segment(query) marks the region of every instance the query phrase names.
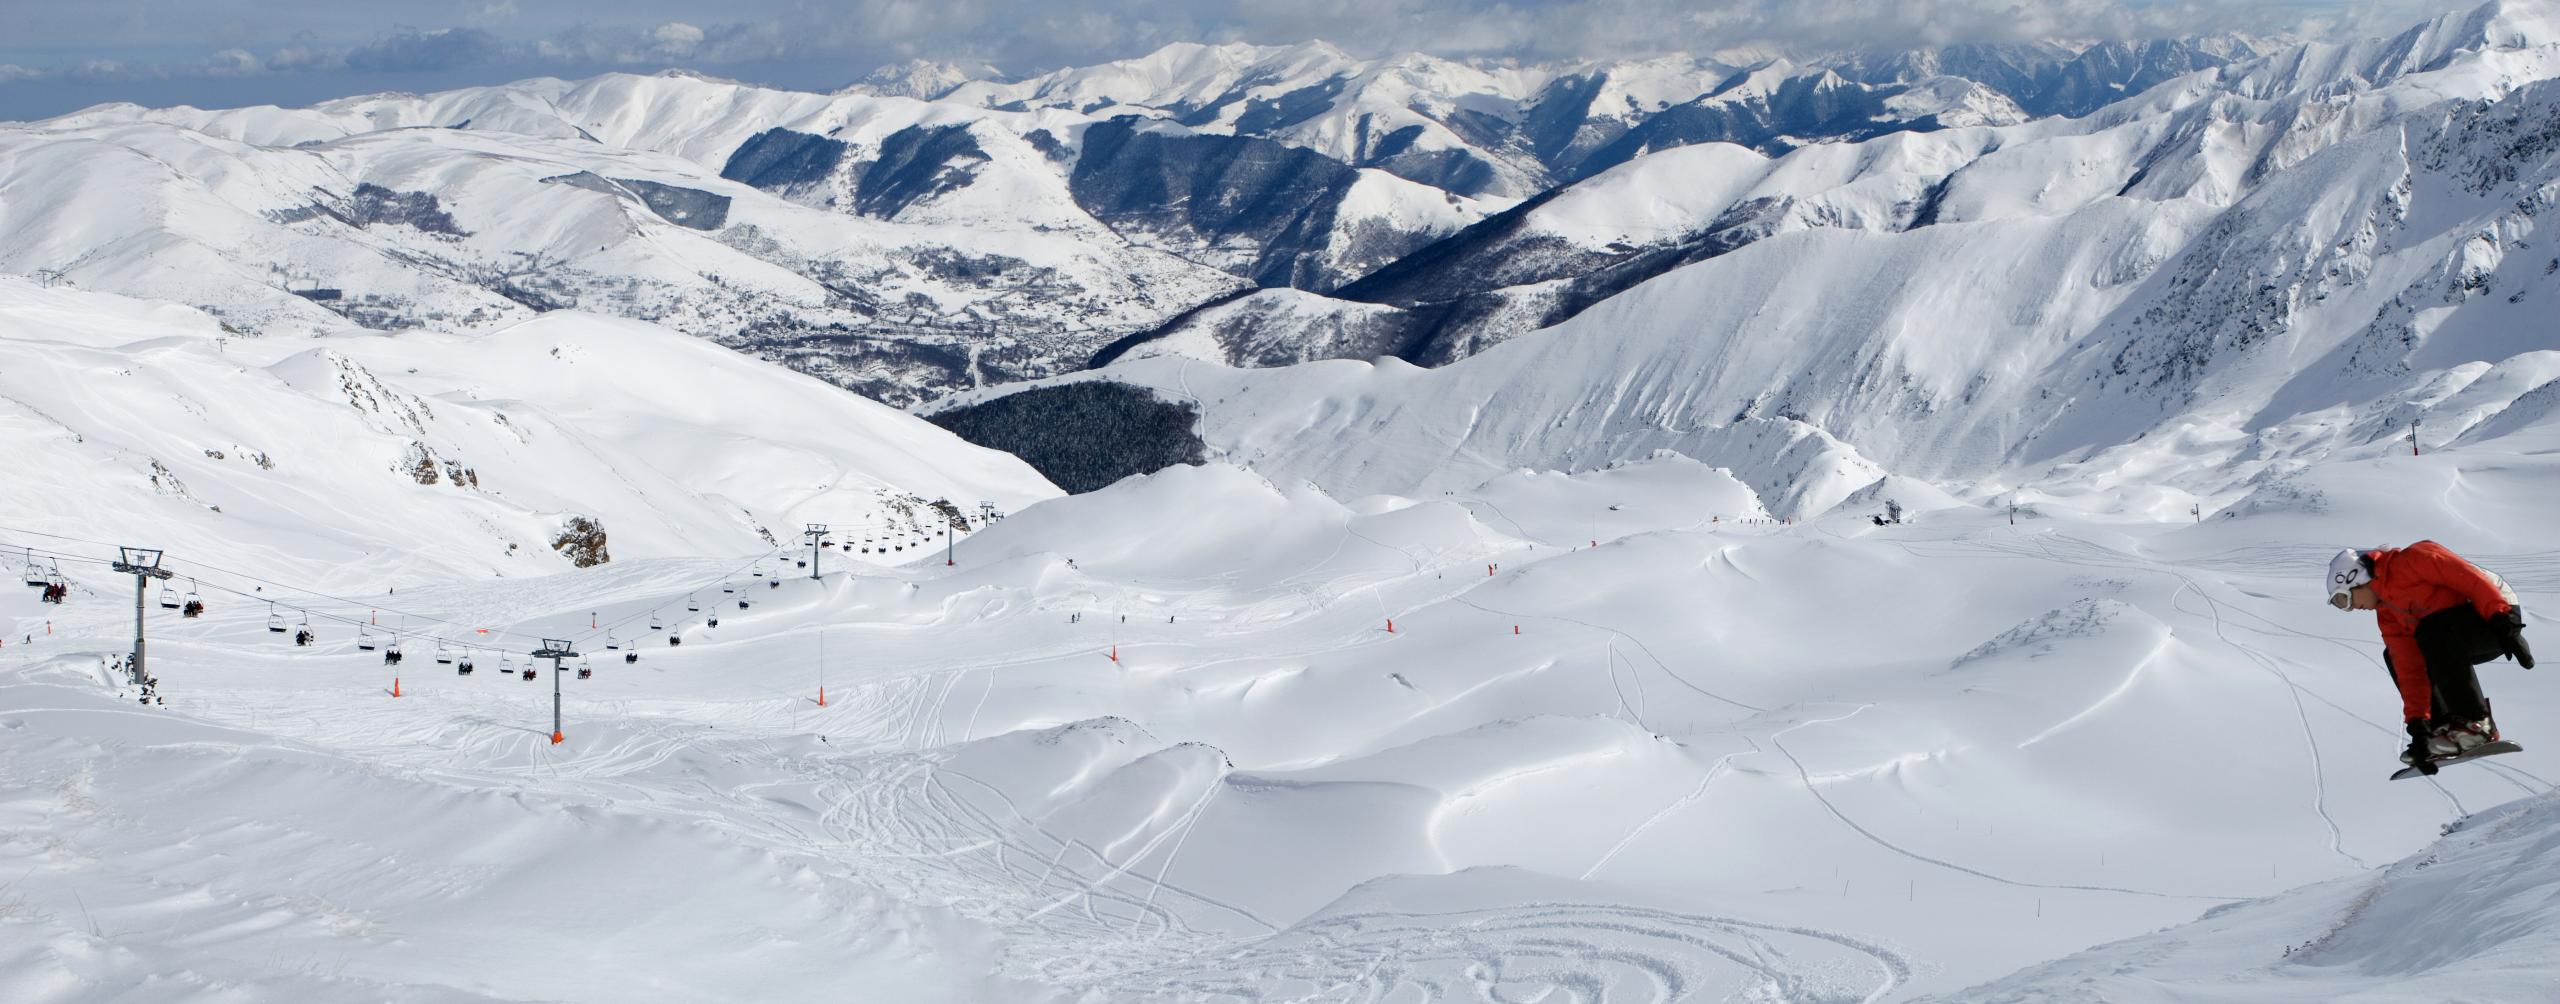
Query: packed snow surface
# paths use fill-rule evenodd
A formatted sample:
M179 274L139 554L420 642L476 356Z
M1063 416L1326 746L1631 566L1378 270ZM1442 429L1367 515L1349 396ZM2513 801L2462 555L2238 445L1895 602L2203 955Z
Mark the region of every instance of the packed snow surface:
M2370 616L2335 613L2314 594L2334 548L2432 536L2504 574L2534 610L2560 602L2560 551L2547 524L2560 428L2546 418L2476 445L2338 459L2220 514L2160 521L2097 491L2008 510L1904 494L1909 523L1876 527L1855 499L1826 518L1774 521L1733 474L1673 455L1574 475L1519 471L1440 496L1339 498L1219 463L1030 505L941 555L899 566L827 552L814 579L787 548L718 558L643 557L544 576L312 591L288 561L265 584L168 558L211 602L203 619L146 608L163 704L142 705L110 667L133 621L108 544L14 500L0 531L76 584L65 606L0 593L1 984L8 999L609 1000L859 996L895 1000L1979 1000L1989 980L2009 999L2192 999L2311 999L2434 1000L2441 986L2518 987L2560 971L2547 911L2548 803L2502 810L2429 850L2447 822L2550 789L2555 684L2498 662L2481 673L2522 753L2394 784L2399 731ZM565 742L549 743L549 669L518 677L542 637L573 638L594 676L562 679ZM261 599L320 634L296 649ZM405 663L357 648L398 638Z

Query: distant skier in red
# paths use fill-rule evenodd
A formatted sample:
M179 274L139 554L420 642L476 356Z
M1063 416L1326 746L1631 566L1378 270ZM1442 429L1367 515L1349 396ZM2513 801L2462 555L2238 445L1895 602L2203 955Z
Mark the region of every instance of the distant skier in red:
M2327 580L2330 604L2341 610L2376 610L2385 646L2385 660L2403 700L2403 715L2410 744L2400 759L2433 774L2431 760L2455 755L2500 739L2488 701L2481 693L2473 666L2506 655L2530 670L2535 661L2522 635L2523 612L2505 581L2429 540L2406 547L2343 551L2331 561Z

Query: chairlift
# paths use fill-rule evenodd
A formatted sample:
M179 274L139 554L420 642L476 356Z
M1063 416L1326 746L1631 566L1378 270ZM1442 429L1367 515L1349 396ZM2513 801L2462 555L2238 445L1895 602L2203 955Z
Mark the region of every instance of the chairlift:
M724 586L722 590L723 594L733 594L737 591L732 587Z
M528 681L537 679L537 670L530 662L521 670L520 679Z
M375 651L377 646L375 640L365 628L360 627L356 646L362 651Z
M515 672L515 667L511 657L506 655L502 654L499 671L503 675L511 674Z
M687 606L686 608L688 612L699 612L700 609L698 603L693 596L689 595L687 601Z
M633 664L639 661L639 654L637 650L625 652L624 661L628 664Z
M159 597L159 605L165 609L177 609L183 605L180 599L172 587L164 585Z
M455 657L449 645L439 640L436 649L435 661L439 664L451 664L455 663Z
M719 623L715 613L706 619L706 626L716 628Z
M191 589L183 598L182 609L185 617L193 617L200 616L206 609L198 591L195 581L191 579Z
M807 561L804 559L800 559L796 561L795 567L802 568L807 568Z
M284 633L289 629L280 614L271 603L271 614L267 621L267 630L273 633Z
M384 650L387 658L397 661L404 658L398 638L396 633Z
M582 656L576 673L577 679L587 679L592 677L593 669L589 660Z
M474 670L473 660L466 654L459 659L457 666L457 675L471 675Z
M621 646L619 640L609 631L606 646L607 650L619 650Z
M662 630L662 621L653 613L648 622L648 630L653 631Z
M49 585L49 581L44 574L42 570L32 557L32 548L27 550L27 561L24 572L24 580L26 585L32 587L39 587Z
M750 601L742 598L738 601L738 607L741 609L748 609L750 606Z

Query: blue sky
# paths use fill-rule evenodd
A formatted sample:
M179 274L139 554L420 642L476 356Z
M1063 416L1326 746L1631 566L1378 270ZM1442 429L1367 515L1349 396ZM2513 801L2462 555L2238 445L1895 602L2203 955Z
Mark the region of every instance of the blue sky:
M0 0L0 120L40 118L107 101L196 105L295 104L383 90L422 91L546 75L579 77L612 70L650 71L679 67L784 87L833 89L880 65L916 57L987 62L1018 72L1128 57L1177 41L1289 42L1318 37L1357 51L1418 50L1457 56L1571 57L1627 55L1750 44L1831 46L2043 37L2134 37L2222 30L2331 32L2391 25L2450 2L2383 0L2387 10L2335 0L1704 0L727 0L718 4L641 0Z

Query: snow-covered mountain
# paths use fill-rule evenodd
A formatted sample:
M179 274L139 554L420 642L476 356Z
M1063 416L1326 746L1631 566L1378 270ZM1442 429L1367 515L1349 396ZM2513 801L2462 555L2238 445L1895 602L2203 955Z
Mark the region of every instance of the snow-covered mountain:
M379 329L476 330L568 306L650 320L781 360L894 404L984 382L1042 375L1078 366L1103 344L1250 281L1329 287L1478 218L1468 202L1378 171L1354 169L1272 141L1194 134L1175 125L1110 122L1064 112L993 112L896 98L783 92L682 75L612 76L576 83L548 80L427 95L347 99L310 108L209 111L109 106L0 132L0 267L209 309L246 333Z
M604 558L749 554L797 544L808 521L921 538L952 522L931 504L944 499L973 526L981 500L1009 512L1058 492L1013 456L976 448L904 413L655 325L566 312L467 335L416 331L287 339L239 337L195 310L0 276L0 429L11 461L5 524L81 540L152 538L152 546L320 589L551 573Z
M785 93L687 77L615 77L233 112L109 108L0 133L0 255L49 270L0 284L0 568L70 589L62 605L0 589L0 996L21 1000L607 1001L864 997L933 1002L1320 1001L2525 1000L2560 981L2560 929L2549 909L2560 677L2481 666L2513 754L2393 783L2403 733L2371 619L2320 603L2320 571L2338 548L2434 539L2502 574L2531 612L2560 607L2560 266L2540 229L2560 200L2560 6L2507 2L2363 42L2298 46L2191 71L2087 114L1756 149L1722 142L1659 148L1501 211L1304 143L1231 133L1272 94L1235 76L1264 56L1208 47L1164 76L1055 78L1056 94L1202 101L1213 122L1045 104ZM825 355L884 398L1070 368L1084 347L1185 317L1034 386L1118 381L1192 411L1211 458L1073 493L906 412L712 344ZM2116 69L2036 100L2068 103L2180 61L2174 49L2021 47L1745 76L1728 106L1790 93L1854 109L1888 78L1961 106L2084 57ZM205 616L144 602L112 564L118 545L157 547ZM1430 246L1380 268L1353 267L1363 219ZM1676 59L1608 101L1681 103ZM1426 100L1458 63L1364 84ZM139 617L150 634L148 694L119 668ZM802 571L799 526L815 521L843 546ZM553 638L585 654L528 669ZM937 345L962 377L919 375ZM1030 414L1071 440L1077 415Z
M2122 466L2175 442L2183 460L2157 476L2202 496L2228 497L2309 458L2398 435L2416 418L2436 441L2450 441L2550 377L2554 276L2534 237L2560 182L2560 156L2546 126L2560 110L2560 38L2548 5L2490 5L2362 44L2311 47L2182 79L2089 117L1817 146L1774 159L1724 145L1657 153L1498 217L1344 289L1345 300L1269 290L1190 313L1152 339L1118 344L1098 373L1203 402L1208 443L1271 471L1353 491L1424 491L1469 484L1510 466L1581 468L1667 449L1718 457L1775 424L1793 441L1816 432L1885 470L1990 491L2044 477L2054 465ZM1447 367L1347 363L1243 374L1227 365L1284 361L1296 357L1397 355ZM1783 469L1763 493L1796 495L1792 515L1817 514L1854 483L1809 493Z
M2015 123L2037 116L2080 115L2183 74L2254 54L2252 43L2235 37L2083 45L1961 45L1930 49L1801 54L1738 64L1709 56L1525 65L1462 62L1419 54L1361 60L1324 41L1282 46L1174 44L1139 58L1051 72L1021 80L977 79L943 90L940 99L997 108L1052 108L1094 113L1123 111L1169 119L1197 129L1278 139L1467 196L1513 201L1605 170L1646 153L1702 142L1730 142L1777 154L1799 146L1900 132Z
M2346 44L2309 44L2195 74L2086 118L1892 136L1876 142L1831 144L1777 157L1755 156L1722 144L1651 154L1588 181L1558 188L1334 291L1337 304L1275 292L1240 291L1212 309L1188 312L1160 331L1128 340L1102 357L1105 362L1148 341L1198 328L1188 344L1242 343L1263 363L1290 355L1288 318L1338 312L1301 337L1297 358L1363 358L1384 353L1435 366L1521 333L1554 324L1647 280L1778 234L1841 229L1896 233L1947 223L2012 224L2025 217L2133 212L2110 199L2148 203L2159 217L2124 268L2179 250L2207 220L2286 168L2365 131L2396 127L2392 116L2441 100L2495 100L2521 84L2549 77L2553 33L2540 5L2494 5L2433 19L2396 36ZM2094 285L2122 285L2120 275L2092 275ZM1257 298L1294 305L1280 312L1250 302Z

